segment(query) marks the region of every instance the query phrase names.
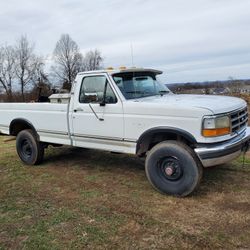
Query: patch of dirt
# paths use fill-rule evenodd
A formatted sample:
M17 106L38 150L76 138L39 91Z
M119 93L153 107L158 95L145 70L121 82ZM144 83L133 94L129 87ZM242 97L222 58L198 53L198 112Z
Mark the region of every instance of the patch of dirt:
M229 199L225 199L219 203L217 204L216 204L220 210L232 210L236 212L238 212L245 213L250 215L250 197L248 203L246 200L245 202L237 201L233 200L233 198Z
M126 232L131 232L132 234L136 234L140 232L141 228L140 224L133 220L130 220L128 221L118 229L118 233L121 234L128 233Z

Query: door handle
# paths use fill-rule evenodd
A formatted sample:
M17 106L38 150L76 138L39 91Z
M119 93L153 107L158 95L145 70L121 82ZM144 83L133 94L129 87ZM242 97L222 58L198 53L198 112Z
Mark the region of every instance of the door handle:
M75 109L74 108L74 112L85 111L81 108L79 107Z

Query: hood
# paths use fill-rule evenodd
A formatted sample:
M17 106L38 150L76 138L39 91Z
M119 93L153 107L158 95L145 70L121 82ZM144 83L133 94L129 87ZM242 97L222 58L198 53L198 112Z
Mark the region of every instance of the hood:
M243 100L239 98L225 96L207 95L201 95L179 94L181 95L173 94L167 94L167 95L142 98L134 100L134 101L139 102L145 102L155 104L165 104L181 107L179 106L190 108L192 107L205 109L210 111L214 114L217 114L229 112L243 107L246 106L246 102Z

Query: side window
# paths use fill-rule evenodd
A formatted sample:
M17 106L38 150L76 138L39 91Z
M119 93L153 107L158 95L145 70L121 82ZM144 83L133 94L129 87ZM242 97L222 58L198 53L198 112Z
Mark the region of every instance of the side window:
M106 85L106 95L105 102L108 103L116 103L117 99L107 80L105 76L90 76L88 77L84 77L83 81L82 82L79 99L80 104L81 103L99 103L103 102L104 97L105 87Z

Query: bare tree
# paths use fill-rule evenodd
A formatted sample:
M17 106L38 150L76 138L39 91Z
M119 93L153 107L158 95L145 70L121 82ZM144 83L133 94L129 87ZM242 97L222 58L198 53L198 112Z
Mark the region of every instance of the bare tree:
M0 48L0 83L4 89L7 95L9 100L13 99L12 98L12 89L13 81L15 77L15 51L13 47L11 46L7 46L7 45Z
M17 79L21 87L22 100L24 101L24 87L30 83L34 83L36 77L37 69L42 66L42 59L36 56L34 52L34 45L31 45L28 40L26 36L21 36L20 40L17 43L15 50L15 58L16 56L15 65L15 71Z
M49 75L44 71L44 65L43 65L37 69L36 76L36 82L34 82L34 86L32 92L37 92L37 101L39 102L43 100L44 100L48 101L48 97L51 93L51 90L52 86L49 79Z
M83 57L77 44L68 34L63 34L57 43L53 54L55 63L53 70L57 77L63 84L65 88L70 89L75 78L78 72L82 70L82 63Z
M88 71L101 69L102 68L103 58L101 55L101 52L99 50L95 49L96 50L91 50L86 53L83 60L83 64L84 70Z

